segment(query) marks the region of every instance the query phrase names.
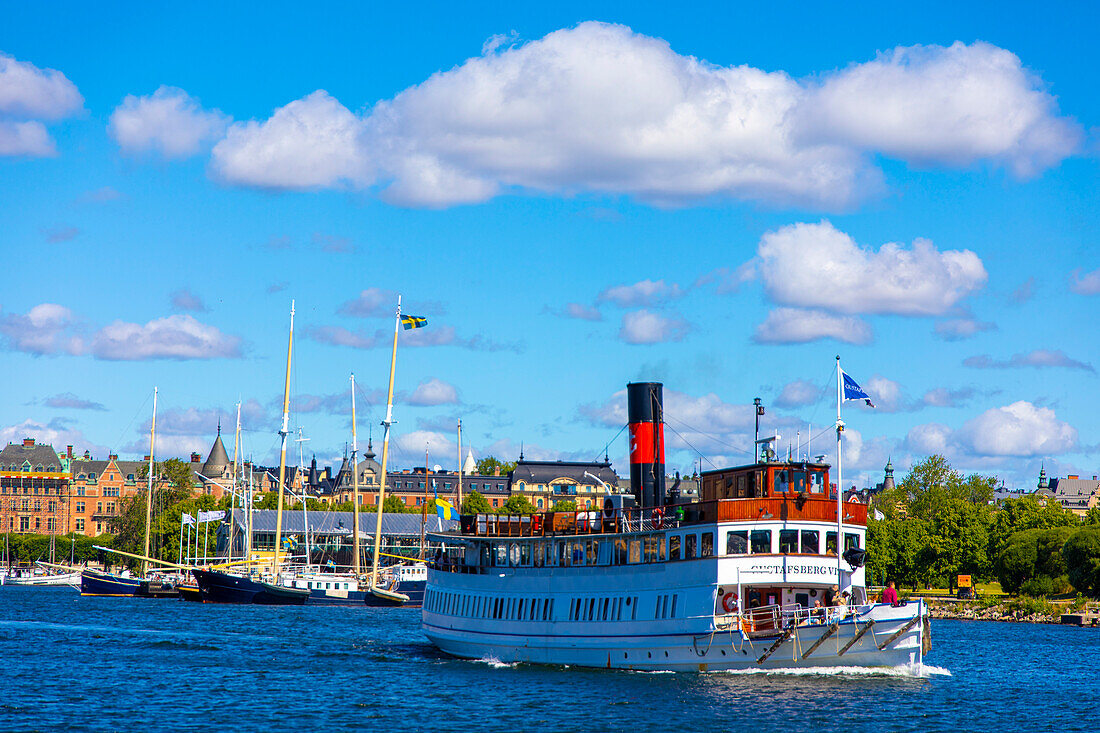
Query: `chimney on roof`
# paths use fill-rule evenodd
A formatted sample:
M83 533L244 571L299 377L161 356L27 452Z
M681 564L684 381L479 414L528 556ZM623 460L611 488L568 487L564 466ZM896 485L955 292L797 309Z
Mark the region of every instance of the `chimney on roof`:
M147 462L150 461L151 457L151 456L147 454L143 456L143 461Z
M89 450L86 450L83 456L85 460L91 460L91 455Z
M1069 474L1066 479L1069 479L1074 480L1079 479L1079 475L1073 474Z
M109 455L109 460L117 460L119 455L112 453L110 454Z
M494 470L494 476L498 476L498 478L501 474L501 469L499 465L497 465Z
M199 463L201 460L201 455L197 452L192 452L190 456L190 463Z
M71 459L73 456L73 445L67 445L67 452L66 450L67 458Z
M35 438L24 438L22 444L23 448L33 448L35 445Z

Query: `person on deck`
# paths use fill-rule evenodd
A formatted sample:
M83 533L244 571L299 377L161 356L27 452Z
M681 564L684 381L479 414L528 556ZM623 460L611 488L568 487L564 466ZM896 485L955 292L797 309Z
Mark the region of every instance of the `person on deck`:
M894 581L889 581L886 588L883 590L881 598L882 603L888 603L896 607L899 601Z

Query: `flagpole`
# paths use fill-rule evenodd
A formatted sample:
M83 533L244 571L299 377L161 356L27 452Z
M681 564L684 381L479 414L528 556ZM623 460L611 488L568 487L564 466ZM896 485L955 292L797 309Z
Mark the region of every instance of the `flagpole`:
M840 356L836 355L837 383L837 404L836 433L837 443L836 447L837 457L837 542L836 547L838 567L838 589L840 589L842 581L842 555L841 551L843 536L842 524L843 520L843 513L842 494L843 490L842 469L842 442L841 438L844 427L841 417L842 389L842 372L840 364Z
M461 513L462 495L463 463L461 447L461 419L458 419L457 424L458 469L457 491L456 496L457 501L456 506L459 513Z

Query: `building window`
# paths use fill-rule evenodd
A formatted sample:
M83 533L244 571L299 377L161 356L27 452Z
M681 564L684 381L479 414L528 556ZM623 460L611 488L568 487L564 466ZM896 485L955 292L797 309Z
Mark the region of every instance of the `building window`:
M76 505L76 510L75 508L76 513L85 513L85 502L77 502Z
M20 531L24 532L29 531L29 517L23 516L20 519Z
M83 532L85 527L85 520L82 518L77 518L75 521L75 530L78 532Z

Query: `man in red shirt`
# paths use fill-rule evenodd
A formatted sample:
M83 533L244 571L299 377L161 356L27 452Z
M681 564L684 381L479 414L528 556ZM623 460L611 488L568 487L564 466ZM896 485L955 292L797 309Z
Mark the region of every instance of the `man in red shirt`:
M882 591L881 603L888 603L892 606L898 606L898 597L894 582L893 581L889 581L886 588Z

